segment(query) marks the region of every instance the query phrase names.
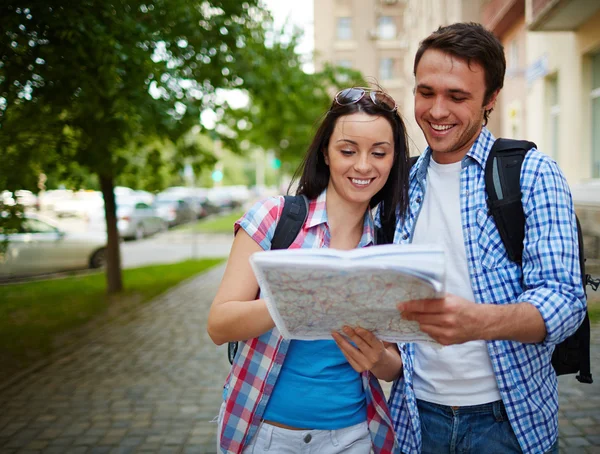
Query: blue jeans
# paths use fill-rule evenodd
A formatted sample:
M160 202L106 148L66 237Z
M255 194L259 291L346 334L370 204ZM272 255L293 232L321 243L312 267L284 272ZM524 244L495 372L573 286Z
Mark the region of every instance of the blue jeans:
M421 424L421 431L423 447L422 453L443 454L462 454L473 453L498 454L521 453L522 451L508 419L504 405L499 401L473 406L453 407L417 400ZM548 453L549 454L558 454L558 439Z

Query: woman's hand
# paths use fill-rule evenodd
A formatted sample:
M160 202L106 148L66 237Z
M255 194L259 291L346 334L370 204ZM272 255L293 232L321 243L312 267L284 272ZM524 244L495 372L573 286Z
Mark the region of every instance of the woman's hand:
M402 370L402 362L400 354L396 345L391 343L384 342L377 338L374 333L360 327L353 328L345 325L342 330L346 337L337 332L332 332L332 336L338 346L352 367L358 372L371 371L376 377L387 381L391 381L397 378L400 374Z

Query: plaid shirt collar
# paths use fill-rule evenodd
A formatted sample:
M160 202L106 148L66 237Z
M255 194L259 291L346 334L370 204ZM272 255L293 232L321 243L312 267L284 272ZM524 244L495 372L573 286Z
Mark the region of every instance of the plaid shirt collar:
M325 189L318 197L310 202L307 216L307 220L303 228L305 231L322 224L326 230L329 231L326 203L327 189ZM367 210L364 217L363 232L359 243L357 247L366 247L374 244L374 226L373 217L370 210Z

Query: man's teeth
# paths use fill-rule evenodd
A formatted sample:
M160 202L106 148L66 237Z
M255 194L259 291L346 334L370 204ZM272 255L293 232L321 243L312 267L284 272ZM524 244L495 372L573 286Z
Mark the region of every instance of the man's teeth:
M453 127L453 125L441 125L431 124L432 128L437 131L444 131L449 129Z
M369 184L371 180L369 179L365 180L354 179L350 180L355 184L360 185L367 185Z

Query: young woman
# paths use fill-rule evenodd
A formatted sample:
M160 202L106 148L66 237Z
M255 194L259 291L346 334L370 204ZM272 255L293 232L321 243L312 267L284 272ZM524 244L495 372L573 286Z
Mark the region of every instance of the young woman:
M232 341L242 341L224 388L224 400L219 417L218 444L221 453L256 453L266 451L277 453L309 452L322 454L337 453L394 453L398 451L384 396L377 378L390 381L399 376L402 366L396 345L381 342L370 332L359 328L343 327L351 343L338 333L332 333L333 340L304 341L283 339L269 314L264 300L260 298L258 285L249 263L249 257L254 252L270 249L272 236L283 208L283 197L274 197L256 203L235 225L236 235L224 276L209 313L208 333L217 345ZM307 220L290 248L325 248L350 249L374 245L374 228L370 209L382 201L384 207L399 207L399 214L403 213L407 204L408 153L405 127L393 99L383 91L364 88L349 88L339 92L325 116L304 159L297 194L305 196L309 201Z

